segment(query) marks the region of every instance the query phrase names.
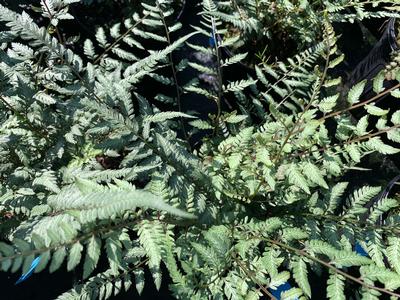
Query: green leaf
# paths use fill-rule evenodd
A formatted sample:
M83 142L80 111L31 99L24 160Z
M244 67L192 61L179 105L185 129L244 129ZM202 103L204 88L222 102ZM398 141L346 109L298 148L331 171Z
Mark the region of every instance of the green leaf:
M38 265L35 269L35 273L38 273L44 270L46 267L51 257L50 252L50 250L47 251L43 252L42 252L40 256L40 261Z
M267 271L271 278L277 276L279 272L278 273L278 269L281 264L284 260L285 259L278 257L280 256L280 252L278 250L271 248L263 254L262 258L260 260L261 263L263 268Z
M389 289L394 290L400 287L400 276L398 273L394 272L389 269L381 267L379 267L373 264L365 266L362 266L360 269L361 274L364 278L369 279L375 281L377 280L385 285L385 288Z
M314 253L324 254L325 255L331 259L336 255L338 250L328 243L323 241L317 240L310 240L307 246L307 250L308 249Z
M116 238L116 234L113 234L113 236L106 239L106 243L105 245L108 259L110 266L111 271L114 275L118 275L119 268L122 266L122 259L121 242Z
M399 203L396 199L388 198L383 198L377 203L372 207L368 220L371 224L377 222L384 214L388 212L392 209L398 207ZM375 235L377 234L376 232Z
M144 121L144 122L153 123L160 123L171 119L180 117L185 118L195 118L195 117L184 113L172 111L167 111L163 112L157 113L153 115L149 115L145 116Z
M201 73L212 75L216 75L217 74L216 70L206 66L204 66L200 64L192 62L189 62L188 65Z
M300 188L308 194L310 194L311 193L306 179L305 178L297 168L296 165L292 164L288 169L285 175L287 176L289 183L293 184L298 187Z
M74 244L70 250L68 260L67 266L67 270L70 271L76 267L80 262L81 258L81 253L83 249L83 246L78 242Z
M358 122L356 128L357 134L360 136L365 135L369 132L367 132L368 124L368 115L364 115Z
M366 145L372 150L374 150L382 154L395 154L399 152L400 150L384 143L383 142L380 137L373 137L366 142Z
M340 77L332 79L329 80L326 80L323 85L324 87L328 87L337 86L341 84L342 80L342 78Z
M199 32L192 32L178 39L174 42L162 50L153 52L145 58L138 61L126 68L124 75L125 77L134 76L142 71L149 71L156 66L158 62L164 59L171 53L180 47L191 37Z
M161 287L162 281L162 274L160 269L158 268L150 268L150 270L153 280L154 283L157 291L159 291Z
M145 282L144 272L142 268L135 268L133 271L133 272L135 276L135 286L137 291L140 296L143 291Z
M220 43L219 43L218 47L221 48L228 47L233 45L240 39L240 35L235 35L235 36L224 38L222 42Z
M340 199L344 193L348 185L348 182L340 182L331 188L331 189L328 195L329 195L329 202L328 211L332 213L334 212L339 205L341 201L340 200L342 199Z
M302 289L296 288L292 288L287 291L285 291L282 293L281 294L281 299L284 300L294 300L299 299L300 296L304 294L303 293Z
M344 282L345 278L341 275L335 272L331 274L330 274L329 278L327 282L327 295L328 299L333 300L346 300L346 297L344 293Z
M56 103L57 101L52 96L48 94L43 91L40 91L34 95L33 98L46 105L51 105Z
M370 115L379 116L383 116L387 114L388 114L389 110L384 110L378 107L371 104L367 104L369 105L365 105L365 107L367 111Z
M30 268L32 262L35 258L35 255L31 254L27 256L25 256L25 257L22 268L22 273L26 273ZM11 260L6 260L5 262L7 265L9 261L9 266L11 266Z
M349 92L348 95L347 99L351 106L352 105L356 103L359 102L361 96L364 91L365 85L366 87L367 80L363 80L352 87Z
M383 70L378 73L378 75L374 78L373 83L373 89L376 94L378 94L385 90L384 89L385 74L385 70Z
M91 60L95 59L95 49L92 41L88 39L86 39L84 43L84 54L90 58Z
M286 271L284 271L271 276L270 282L269 284L269 288L274 290L278 287L286 282L290 277L290 273Z
M97 30L95 35L96 39L101 47L104 48L106 48L108 46L107 39L104 29L101 27L100 26Z
M391 265L398 274L400 274L400 238L396 237L390 237L388 238L389 246L387 249L387 257Z
M287 242L294 240L300 240L307 239L309 236L307 232L301 228L293 227L295 228L287 228L283 229L282 235L282 239Z
M212 93L207 90L206 89L191 85L189 86L185 86L184 89L187 92L192 92L201 95L205 96L210 99L215 99L216 96L212 94Z
M336 94L336 95L325 97L327 98L322 99L318 105L318 107L323 113L327 113L331 112L336 105L338 100L340 96L340 94Z
M328 186L319 168L310 162L307 162L303 167L303 173L309 180L318 185L326 189L328 189Z
M139 228L138 232L139 236L139 241L140 243L146 251L146 254L149 258L149 268L158 268L160 264L162 257L162 248L160 244L162 233L162 227L160 223L153 221L155 222L146 221L142 221Z
M391 92L391 96L395 97L396 98L400 98L400 89L397 89Z
M347 212L348 215L358 215L364 212L362 210L361 208L364 208L364 205L369 202L372 198L378 195L382 188L378 187L373 187L365 186L361 188L358 188L360 189L354 191L352 195L349 197L350 207Z
M85 279L90 275L97 265L100 255L101 251L101 240L98 238L94 236L93 235L90 239L86 249L86 256L83 269L83 278Z
M188 123L190 124L190 125L196 128L204 130L211 129L215 128L206 121L200 120L195 120Z
M227 86L223 86L223 91L224 93L233 92L237 92L241 91L250 86L255 84L258 81L251 79L247 79L249 80L242 80L229 83Z
M347 151L351 158L354 162L359 163L361 160L361 154L359 150L359 148L357 144L350 144L345 146L345 150Z
M270 85L269 84L269 83L267 79L261 69L256 65L255 67L257 78L266 86Z
M293 276L296 282L303 291L305 295L306 295L311 298L311 288L308 279L308 275L307 266L303 259L301 258L300 258L294 262L293 263Z
M221 67L225 67L229 65L235 64L241 61L247 57L247 53L241 53L243 54L238 53L240 54L236 54L231 57L224 60L221 66Z
M60 247L62 248L58 248L54 253L52 257L52 260L49 268L49 272L52 273L59 269L64 261L64 260L66 256L66 251L65 247Z
M45 171L37 177L34 180L32 184L35 186L42 186L46 188L46 189L55 193L58 193L60 190L57 183L57 179L56 175L54 171Z
M239 123L248 118L248 116L244 115L231 115L224 120L228 123L229 123L236 124L234 123Z
M344 60L345 56L346 55L342 54L341 55L334 59L330 62L328 68L333 68L340 64Z
M391 121L394 125L399 125L400 123L400 110L397 111L392 114Z
M133 210L138 207L145 208L151 208L157 210L164 211L173 215L184 218L194 219L197 218L193 215L182 211L165 203L161 198L143 190L132 190L128 191L119 189L106 189L102 191L93 192L86 194L82 194L78 192L71 193L69 189L64 189L47 203L55 209L66 210L71 214L77 217L83 222L91 222L97 219L109 219L111 216L120 215L129 210Z
M349 267L354 266L358 266L371 264L372 260L370 258L362 256L355 252L347 251L343 250L341 251L337 251L333 258L332 259L332 263L334 263L339 266Z

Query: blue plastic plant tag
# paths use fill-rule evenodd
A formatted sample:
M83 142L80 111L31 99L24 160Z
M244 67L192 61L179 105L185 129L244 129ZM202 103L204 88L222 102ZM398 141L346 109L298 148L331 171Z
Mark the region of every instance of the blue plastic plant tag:
M217 45L216 41L216 37L217 37L215 25L214 20L212 23L212 30L210 34L209 41L209 46L213 48Z
M287 282L285 282L285 283L281 285L274 290L270 289L271 293L276 299L280 300L281 298L281 293L287 291L291 289L291 285ZM298 298L294 298L297 300L298 300Z
M39 256L33 260L29 269L26 273L21 275L21 276L17 281L15 284L16 285L24 281L30 277L33 273L36 267L37 267L40 262L41 257Z
M363 249L361 245L357 242L355 246L355 252L360 255L363 256L367 257L368 255L368 253Z
M214 33L212 31L211 34L209 38L209 46L213 48L216 46L216 42L214 37Z
M274 290L270 289L271 293L276 299L280 300L281 298L281 293L287 291L291 289L291 285L287 282L285 282L285 283L281 285ZM363 249L361 245L357 242L355 246L355 252L360 255L363 256L368 256L368 253Z

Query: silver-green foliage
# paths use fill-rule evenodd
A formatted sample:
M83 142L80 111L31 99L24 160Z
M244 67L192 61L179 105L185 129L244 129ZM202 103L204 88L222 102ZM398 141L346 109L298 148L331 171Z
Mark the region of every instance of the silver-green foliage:
M0 101L2 105L0 134L1 218L0 266L3 271L26 272L35 257L42 257L36 273L46 269L53 272L65 266L68 271L83 265L82 282L61 295L57 299L107 299L134 285L140 295L144 287L144 272L148 268L158 289L165 275L171 279L170 291L179 299L258 299L292 278L296 286L282 294L283 299L311 299L313 294L309 279L312 272L320 273L324 267L330 275L327 281L327 299L345 299L346 280L360 284L359 294L366 298L376 299L385 293L394 296L400 285L400 241L398 237L399 201L385 197L368 208L367 204L380 195L380 187L363 186L353 191L341 178L349 169L356 169L362 158L374 152L393 154L400 150L380 139L383 134L393 142L399 143L400 113L381 109L368 99L362 99L365 82L359 83L344 95L336 91L342 80L329 74L343 59L336 45L337 38L328 17L323 20L323 41L285 62L258 65L251 74L232 82L225 82L223 72L244 59L247 54L239 54L227 59L222 57L221 50L234 44L236 39L224 38L224 22L229 21L212 0L203 0L201 27L195 27L191 33L176 39L171 38L181 27L172 21L171 1L146 2L141 12L109 28L98 28L95 37L82 42L83 55L74 52L48 28L40 28L26 12L18 14L0 5L0 21L7 29L0 33ZM213 58L215 65L206 66L184 60L175 61L172 54L195 34L211 35L216 43L209 48L189 43L190 47ZM181 95L195 92L217 103L218 111L208 120L201 120L180 111ZM64 19L70 19L67 6L75 1L47 0L41 13L56 30L61 30ZM212 129L212 133L195 152L191 150L187 139L178 139L178 131L187 118L192 128L187 134ZM203 87L193 78L182 86L177 77L187 66L214 76L218 82L215 87ZM175 88L159 94L149 101L138 89L147 79ZM390 91L384 89L384 78L379 74L373 85L376 93L394 93L399 84ZM359 105L366 105L366 115L357 122L347 113ZM223 112L221 102L235 100L241 112ZM363 257L353 251L356 241L360 242L370 257ZM108 258L107 268L99 270L98 265L101 254ZM347 274L349 266L357 269L362 276L358 279ZM160 101L176 107L178 111L162 111ZM159 46L151 50L146 47L148 39ZM335 122L334 130L328 131L327 119ZM370 115L379 120L369 124ZM162 274L162 264L167 268L167 274Z
M247 46L250 41L256 41L261 45L260 49L257 49L260 55L265 50L261 47L274 48L278 50L277 56L281 57L279 52L286 53L287 49L280 44L290 41L294 42L299 51L307 47L322 39L322 35L323 21L327 19L333 22L349 22L353 23L359 21L372 18L393 17L397 17L398 2L389 0L377 1L370 1L356 0L352 1L342 0L318 0L314 1L308 0L291 1L285 0L235 0L231 1L219 0L214 2L216 8L212 15L221 19L230 25L228 27L229 34L237 38L234 43L234 49L240 49L243 45ZM280 41L275 45L271 45L265 42L266 39L272 39ZM381 5L379 10L370 10L371 6L375 7Z

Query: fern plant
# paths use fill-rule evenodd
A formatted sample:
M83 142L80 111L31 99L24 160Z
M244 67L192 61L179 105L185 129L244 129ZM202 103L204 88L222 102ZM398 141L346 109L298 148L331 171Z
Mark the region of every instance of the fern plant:
M212 14L222 19L227 32L226 37L237 39L230 49L234 53L240 53L245 49L251 53L245 63L251 65L264 61L272 61L284 59L315 44L315 41L323 40L323 22L327 17L331 22L342 23L349 23L359 22L366 19L397 16L398 5L392 1L310 1L306 0L294 1L280 0L276 1L264 0L234 0L230 1L215 1L216 9ZM380 9L373 9L380 5ZM271 39L275 42L270 43Z
M17 13L0 4L0 20L5 29L0 34L1 138L0 265L3 272L23 272L22 282L31 272L83 269L79 282L56 299L109 299L134 285L140 295L145 285L145 272L149 271L158 290L168 277L170 291L178 299L259 299L264 296L275 298L271 293L288 280L294 286L280 295L281 299L312 299L311 273L327 275L326 294L327 299L346 299L346 294L367 299L378 299L382 296L399 297L400 279L399 199L380 193L381 187L367 185L355 188L342 178L350 170L358 170L362 159L373 153L394 154L398 152L400 112L381 108L375 102L388 94L398 98L400 83L387 90L385 70L373 80L374 97L364 99L365 81L358 83L347 92L340 92L341 79L332 72L343 60L331 22L351 18L342 12L347 6L343 3L330 8L336 14L323 16L317 23L323 28L321 41L287 61L254 66L254 71L228 82L226 74L247 56L241 52L229 58L223 57L222 48L233 48L239 37L230 37L224 27L228 14L218 10L227 3L205 0L201 3L200 24L185 35L180 34L181 24L175 22L173 1L147 1L130 17L110 27L98 27L94 37L71 46L63 39L65 26L74 21L68 7L80 1L42 0L40 10L47 23L41 28L27 12ZM182 110L182 96L195 93L216 104L218 110L205 121ZM175 51L186 46L208 57L213 64L207 65L174 56ZM196 77L181 83L179 74L189 68L214 77L215 85L202 85ZM200 146L192 150L189 137L199 131L206 135ZM146 83L160 88L150 100L143 87ZM367 113L359 120L352 118L351 111L364 107ZM367 16L388 16L388 11L362 13ZM210 41L207 46L190 39L200 36ZM357 243L368 253L366 257L354 251ZM399 78L399 70L393 68L390 79ZM350 2L361 12L362 2ZM101 255L107 258L107 264L99 264ZM183 126L186 119L191 127Z

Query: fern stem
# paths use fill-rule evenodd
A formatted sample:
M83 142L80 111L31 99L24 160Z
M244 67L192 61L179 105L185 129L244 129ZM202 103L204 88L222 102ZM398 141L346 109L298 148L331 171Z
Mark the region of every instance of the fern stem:
M335 112L333 112L319 119L318 121L322 122L329 118L337 116L341 114L363 106L377 100L382 97L386 95L399 88L400 88L400 83L399 83L394 86L380 93L369 99L362 102L356 104L345 109L340 110Z
M232 257L239 266L246 274L248 276L253 280L268 297L270 297L270 299L277 300L277 298L272 295L268 290L267 288L266 288L255 278L253 273L244 265L243 265L241 261L235 257Z
M361 221L356 219L350 218L344 218L340 216L330 215L314 215L309 213L305 213L300 215L309 218L319 219L332 221L337 222L346 222L346 224L341 224L339 223L335 224L339 227L351 226L356 230L361 230L368 229L376 231L381 231L387 233L389 232L395 234L400 234L400 230L398 225L386 225L380 226L382 225L371 224L366 221Z
M298 68L299 68L304 64L306 60L304 60L295 67L291 65L291 69L284 73L282 77L281 77L269 87L266 91L261 93L261 96L266 95L267 94L273 90L274 86L276 86L280 83L284 81ZM293 91L283 98L277 106L277 108L281 105L282 105L285 100L291 96L296 92L294 89ZM268 118L271 116L271 112L267 115L267 119ZM258 98L260 101L260 99L262 97Z
M43 3L49 15L50 23L48 28L48 30L51 25L52 27L52 24L51 23L54 17L52 13L51 12L50 8L49 8L47 3L46 0L43 0ZM62 37L57 26L54 26L55 31L60 44L64 44L62 38ZM59 11L61 7L59 7L58 9Z
M148 12L134 24L122 35L118 38L109 46L104 50L102 54L101 54L94 60L93 64L97 64L104 56L106 54L124 38L134 29L144 21L150 14L150 12Z
M308 253L304 250L296 248L272 239L264 238L264 240L283 249L287 250L301 256L305 257L318 263L322 265L343 276L349 280L354 282L366 288L378 291L386 294L392 296L400 298L400 294L390 291L384 288L377 287L366 283L366 282L347 273L337 268L331 264Z
M35 133L39 136L43 138L48 142L48 136L42 132L43 131L39 128L36 128L30 121L14 108L1 94L0 97L0 101L9 109L13 112L15 116L28 126L31 131Z
M9 103L8 102L2 95L0 95L0 99L6 107L8 107L16 116L21 117L23 116Z
M330 52L332 46L330 43L330 38L328 35L327 41L328 45L327 46L327 50L325 64L322 75L320 79L316 88L315 88L310 100L306 107L304 109L286 137L278 152L278 153L273 163L277 163L280 158L282 152L284 147L289 141L290 137L295 133L295 129L300 125L302 124L302 119L305 114L310 108L317 96L325 80L329 68L330 58L331 53Z
M380 93L369 99L362 102L356 104L350 107L334 112L331 113L325 116L318 119L318 122L322 123L326 120L333 117L340 115L345 112L348 112L354 109L359 108L370 103L375 101L380 98L390 93L399 88L400 88L400 83L399 83L394 86ZM301 133L304 129L304 127L302 127L292 133L294 134ZM278 138L277 138L273 140L273 142L278 140Z
M119 228L127 227L135 224L141 221L141 219L137 219L129 222L123 222L115 225L111 225L101 228L97 228L91 231L73 239L70 241L56 245L52 246L45 247L19 252L9 256L0 256L0 263L6 260L11 260L15 259L19 257L26 257L32 255L40 254L49 251L54 251L62 247L70 246L74 244L88 239L92 237L93 235L106 233L110 231L114 231Z
M176 90L178 108L179 112L182 112L181 93L181 88L178 81L177 76L176 68L174 63L173 60L173 56L170 52L169 57L169 58L171 69L173 75L174 83ZM159 1L155 1L160 14L160 16L162 20L168 44L171 45L171 39L170 34L167 23L166 22L164 14L160 6ZM189 137L186 131L182 117L179 117L184 137L187 143L187 147L188 146L190 150L191 148L189 140Z
M317 152L322 152L338 146L342 146L358 142L369 139L376 136L386 133L392 130L394 130L400 128L400 124L387 128L373 133L372 133L361 136L358 137L351 140L345 141L343 142L330 145L327 147L322 147L314 150L308 149L303 152L294 154L293 153L292 157L300 157L307 154L311 154Z
M107 282L106 280L105 284L114 282L118 280L128 274L134 270L139 268L146 264L147 263L149 259L147 258L134 265L134 266L124 270L123 272L115 276L115 275L106 278ZM90 288L87 292L87 290L84 290L84 292L80 294L80 299L84 299L84 295L90 294L92 291ZM100 286L98 285L97 284L96 289L100 290Z
M296 91L294 90L292 91L287 95L277 104L276 108L279 108L285 101L296 93ZM269 112L266 118L267 119L271 117L272 113L273 112ZM262 93L262 94L266 94L267 92L266 93Z
M354 3L352 0L350 3L341 5L341 7L345 8L354 7L358 4L358 5L363 6L374 4L376 4L376 1L374 0L370 1L366 1L359 3Z
M206 189L206 185L201 183L197 179L190 176L191 171L188 173L186 169L181 167L176 164L172 163L170 159L162 154L157 147L148 142L143 136L137 134L137 137L149 148L158 155L163 158L163 161L170 165L174 167L176 171L186 178L190 180L197 186L200 191L204 191L211 199L215 198L213 193ZM98 103L103 103L107 105L93 90L87 82L74 68L69 62L67 65L78 78L81 82L84 87L86 88L88 96L93 96ZM115 111L115 109L109 107L109 109Z
M214 41L215 54L216 56L217 67L218 87L218 96L216 100L217 108L217 113L215 121L214 135L216 134L219 126L219 121L221 114L221 108L222 90L223 84L222 77L222 73L220 61L220 55L218 43L218 38L216 34L216 26L214 17L211 17L212 23L212 37Z

